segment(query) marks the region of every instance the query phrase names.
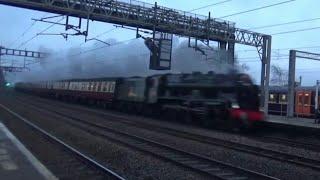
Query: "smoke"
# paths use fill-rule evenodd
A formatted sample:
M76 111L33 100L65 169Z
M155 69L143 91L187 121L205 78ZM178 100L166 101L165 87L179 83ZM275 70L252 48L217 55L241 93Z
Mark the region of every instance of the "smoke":
M10 77L10 81L16 82L23 81L59 80L63 79L113 77L144 76L163 73L190 73L195 71L202 72L214 71L220 73L227 72L231 67L228 61L229 56L225 51L213 49L209 50L205 50L205 55L201 52L189 47L187 41L179 42L179 39L175 37L173 42L172 67L170 71L157 71L149 70L149 61L150 53L144 44L143 39L134 39L125 43L119 42L115 39L108 39L105 41L113 45L109 47L101 43L97 42L90 47L76 47L66 50L66 52L59 52L42 47L41 50L50 54L49 56L41 60L41 63L30 67L31 71L29 72L23 72Z

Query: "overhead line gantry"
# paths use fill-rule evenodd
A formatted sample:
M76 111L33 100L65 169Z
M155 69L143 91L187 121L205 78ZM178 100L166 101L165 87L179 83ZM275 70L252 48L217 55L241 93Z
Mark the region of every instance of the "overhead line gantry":
M2 64L2 60L1 57L4 56L11 56L22 57L35 58L39 59L44 58L47 54L42 52L32 51L17 49L6 48L2 46L0 46L0 77L2 72L2 71L13 72L21 72L26 69L28 70L30 69L25 66L26 65L24 61L24 66L5 66ZM24 60L25 62L25 59Z

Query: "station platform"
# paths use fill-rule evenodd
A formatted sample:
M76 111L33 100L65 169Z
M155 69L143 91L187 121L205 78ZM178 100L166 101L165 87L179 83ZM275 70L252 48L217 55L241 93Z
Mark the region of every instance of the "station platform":
M39 162L15 137L5 126L5 125L0 122L0 179L12 180L29 179L35 180L52 179L58 179L54 175Z
M285 116L269 115L268 114L268 118L266 120L267 123L266 124L268 128L278 129L282 129L298 131L312 134L317 133L315 134L320 134L320 124L316 124L314 119L303 118L297 117L289 118Z

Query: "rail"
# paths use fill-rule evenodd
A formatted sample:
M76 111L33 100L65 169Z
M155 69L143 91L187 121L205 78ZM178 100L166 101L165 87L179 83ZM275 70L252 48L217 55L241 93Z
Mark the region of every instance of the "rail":
M125 180L125 179L113 171L102 165L96 161L86 155L82 153L78 150L72 147L53 135L36 125L25 118L21 116L15 112L11 110L7 107L2 104L0 104L1 109L2 108L14 116L22 121L33 129L39 132L54 142L58 143L59 144L64 147L64 148L70 152L71 152L83 160L97 169L105 173L106 174L110 175L114 178L120 180Z
M43 106L40 107L29 103L28 106L31 106L38 111L46 111L51 112L60 116L59 120L61 120L73 126L81 129L90 133L107 139L111 141L117 142L125 145L156 156L160 158L165 159L179 165L203 174L205 174L215 178L226 180L227 179L267 179L272 180L278 179L256 172L238 167L216 160L193 153L187 152L181 149L176 148L165 144L156 142L145 138L130 134L121 130L106 126L82 119L75 117L65 113L54 110L52 108L48 109ZM109 133L114 134L109 136Z
M269 158L280 161L283 161L301 166L310 168L320 170L320 161L306 158L303 157L269 149L238 143L224 140L216 138L199 135L183 131L175 130L168 128L161 127L153 125L147 123L143 124L143 123L130 122L127 118L116 115L117 119L117 122L124 123L129 125L148 129L152 129L155 131L173 135L179 137L185 138L190 140L194 140L205 143L215 145L221 146L226 148L233 149L238 151L256 155ZM86 121L79 118L71 116L62 111L57 111L52 108L46 108L44 104L40 106L47 111L50 111L59 115L83 122ZM100 113L100 115L104 115L104 117L111 116L113 115L108 115L104 113ZM36 109L36 107L41 108L39 105L33 105ZM93 124L88 122L84 122L88 124L88 125ZM87 112L91 112L88 109ZM66 108L66 106L63 107Z

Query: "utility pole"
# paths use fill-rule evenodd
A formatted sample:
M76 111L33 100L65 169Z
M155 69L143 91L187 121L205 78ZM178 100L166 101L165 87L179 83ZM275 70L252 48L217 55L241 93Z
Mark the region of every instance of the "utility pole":
M300 86L302 86L302 76L300 76L299 79Z
M318 99L319 94L319 90L320 80L317 80L316 84L316 88L315 103L315 111L317 112L319 104Z

